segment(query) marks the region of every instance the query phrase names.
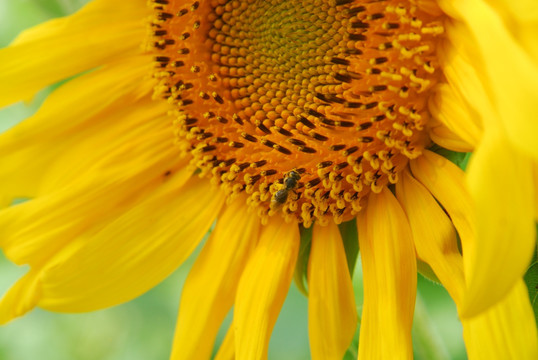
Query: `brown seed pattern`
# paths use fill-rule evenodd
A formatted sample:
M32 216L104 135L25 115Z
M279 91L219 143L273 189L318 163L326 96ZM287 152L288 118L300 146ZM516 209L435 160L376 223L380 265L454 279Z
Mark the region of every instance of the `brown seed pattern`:
M151 21L150 50L155 53L155 76L159 81L154 97L166 99L177 119L175 123L176 137L184 152L192 157L192 166L201 170L201 176L210 176L231 197L241 192L249 194L249 202L263 219L280 212L287 218L295 217L308 226L315 220L323 223L332 218L337 223L350 218L360 211L365 196L397 181L399 172L430 143L423 129L428 120L427 103L429 93L440 77L435 55L436 43L444 28L432 9L421 10L414 1L304 0L211 0L200 2L152 0L155 17ZM293 169L302 177L282 208L271 209L271 198L280 190L287 175Z

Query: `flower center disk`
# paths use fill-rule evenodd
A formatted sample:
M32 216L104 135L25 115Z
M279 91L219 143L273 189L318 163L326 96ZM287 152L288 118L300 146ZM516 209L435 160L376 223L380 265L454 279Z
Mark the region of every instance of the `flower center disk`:
M398 181L398 173L431 142L423 129L428 120L427 103L431 88L441 76L436 59L436 38L444 32L440 19L420 9L411 1L308 0L238 1L215 0L187 3L183 1L153 0L154 17L151 22L150 46L156 63L154 77L160 79L154 96L169 102L174 116L177 142L183 151L192 157L192 165L222 187L230 197L242 192L248 194L248 202L263 218L279 213L288 218L295 217L307 227L315 220L325 222L332 218L337 224L358 214L366 195Z

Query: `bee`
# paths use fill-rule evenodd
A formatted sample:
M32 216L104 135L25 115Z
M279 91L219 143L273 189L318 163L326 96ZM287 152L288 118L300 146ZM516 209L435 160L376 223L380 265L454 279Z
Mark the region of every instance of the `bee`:
M284 181L284 187L276 192L273 197L271 201L271 208L275 209L283 205L287 200L290 192L296 188L301 177L297 171L293 170L286 174Z

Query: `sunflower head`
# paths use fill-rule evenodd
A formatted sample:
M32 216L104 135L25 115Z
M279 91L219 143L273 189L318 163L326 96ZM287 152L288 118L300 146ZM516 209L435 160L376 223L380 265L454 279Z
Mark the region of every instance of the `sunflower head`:
M0 225L0 247L11 261L31 269L0 299L0 325L37 307L53 311L78 312L97 310L131 300L158 284L191 255L209 229L214 226L197 256L182 291L172 359L210 359L218 332L233 306L233 323L215 358L266 359L271 334L293 278L308 291L308 331L313 359L341 359L352 341L358 320L352 275L359 247L363 279L358 359L412 359L413 351L411 336L417 284L417 265L426 264L453 298L460 316L469 359L538 359L538 337L527 290L520 279L535 247L537 157L535 112L538 74L535 40L536 0L133 0L129 1L89 0L75 15L45 23L22 33L9 47L0 50L0 106L31 97L38 89L64 79L70 79L50 95L35 114L0 137ZM466 173L447 158L432 151L475 152ZM18 197L31 199L9 207Z
M325 0L307 1L300 5L287 1L214 1L203 2L153 1L154 14L151 24L150 50L155 53L155 77L161 80L155 90L155 97L168 101L175 116L176 139L183 151L192 156L191 164L222 187L230 198L242 191L248 193L248 202L263 219L276 213L296 218L308 227L316 219L323 224L332 218L337 224L356 215L363 206L365 196L397 182L399 172L428 145L430 140L423 130L428 120L426 105L429 93L440 75L436 58L436 37L444 31L439 18L410 3L387 1L358 4L347 0ZM293 186L289 186L290 173L294 173Z

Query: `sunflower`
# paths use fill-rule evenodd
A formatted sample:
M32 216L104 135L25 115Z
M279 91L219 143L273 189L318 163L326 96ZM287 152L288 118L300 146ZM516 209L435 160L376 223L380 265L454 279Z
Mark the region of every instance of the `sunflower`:
M0 136L2 188L0 192L0 244L10 261L30 265L30 269L0 301L0 322L5 323L37 306L54 311L83 313L131 300L159 283L189 256L215 221L216 226L192 268L183 291L172 353L172 359L209 359L217 331L233 305L233 322L217 358L265 359L271 332L294 275L299 283L307 281L310 345L313 359L342 359L358 324L346 250L338 224L356 221L364 278L364 301L360 326L359 359L400 359L412 358L411 329L416 291L417 265L429 266L459 307L469 359L534 359L538 357L537 333L526 289L521 279L533 252L537 148L532 140L537 131L532 119L538 86L537 6L531 1L436 0L186 1L181 0L120 1L94 0L74 15L44 23L22 33L9 47L0 51L0 106L31 98L41 88L77 74L48 97L37 113ZM459 152L477 152L470 162L468 180L460 168L433 150L440 147ZM18 197L32 200L12 205Z

